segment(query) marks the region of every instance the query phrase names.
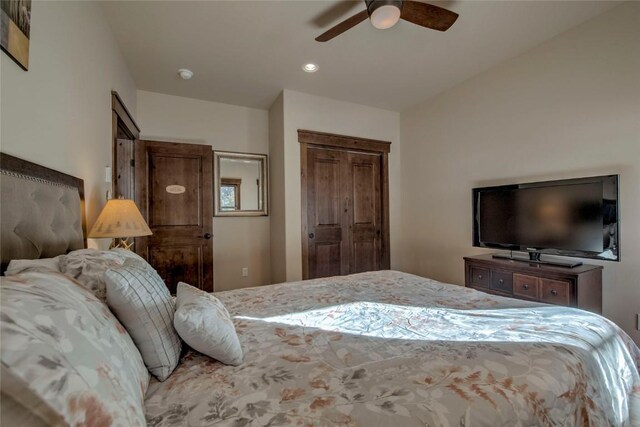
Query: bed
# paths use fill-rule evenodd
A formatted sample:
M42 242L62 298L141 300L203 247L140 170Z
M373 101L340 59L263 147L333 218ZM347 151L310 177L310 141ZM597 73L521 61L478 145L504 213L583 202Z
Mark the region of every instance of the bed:
M420 425L441 426L630 426L640 425L640 350L623 331L603 317L580 310L504 298L395 271L381 271L216 293L231 315L246 358L240 366L227 366L189 349L174 372L163 382L152 379L144 395L144 413L149 426L339 425L352 426ZM62 203L51 217L51 208L22 210L20 215L11 214L11 206L25 206L12 200L26 187L15 183L13 194L5 191L6 176L15 176L2 172L2 229L6 226L5 215L33 224L43 223L56 224L56 237L39 244L39 236L51 236L49 225L27 239L23 232L3 238L3 264L7 249L15 257L39 258L64 253L84 243L83 212L78 180L64 186L72 191L52 198L27 197L29 202ZM52 173L45 182L25 178L29 185L51 185ZM40 189L28 187L29 194L45 194ZM2 169L11 162L3 154ZM77 205L79 211L62 214Z
M228 368L191 351L165 383L152 381L146 399L147 418L150 426L205 425L411 425L452 426L493 425L513 426L630 425L631 406L637 413L640 394L637 370L640 352L624 333L602 317L580 310L532 303L487 294L394 271L383 271L218 293L233 317L246 355L242 366Z

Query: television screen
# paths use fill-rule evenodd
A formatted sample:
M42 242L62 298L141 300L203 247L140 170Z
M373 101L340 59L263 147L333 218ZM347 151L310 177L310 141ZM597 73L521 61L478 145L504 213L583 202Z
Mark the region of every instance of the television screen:
M474 245L479 246L518 250L536 251L551 254L619 260L618 238L617 195L617 176L607 176L569 180L480 188L474 189Z

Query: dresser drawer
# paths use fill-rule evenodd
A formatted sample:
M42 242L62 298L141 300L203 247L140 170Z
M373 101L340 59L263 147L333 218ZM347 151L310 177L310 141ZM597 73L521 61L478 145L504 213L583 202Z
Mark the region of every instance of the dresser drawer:
M511 294L513 291L513 274L510 272L498 270L491 270L491 283L490 287L495 290L502 291Z
M575 268L563 268L542 264L533 265L527 262L504 259L493 254L487 254L471 257L465 257L465 286L487 293L511 297L524 300L579 308L600 314L602 310L602 267L585 264Z
M489 288L490 278L490 271L488 268L484 268L475 266L470 266L470 280L473 285L481 287Z
M539 291L539 281L538 277L515 273L513 275L513 291L514 295L515 295L531 299L538 299Z
M540 278L541 287L539 299L543 302L560 305L570 305L571 283L572 282Z

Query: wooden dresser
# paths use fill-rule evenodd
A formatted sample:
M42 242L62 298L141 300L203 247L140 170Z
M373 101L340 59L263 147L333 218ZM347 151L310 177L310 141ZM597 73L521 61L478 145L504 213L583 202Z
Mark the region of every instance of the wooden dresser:
M509 297L546 303L575 307L591 311L600 314L602 310L602 266L584 264L573 268L555 266L503 259L495 259L490 254L471 257L465 257L465 286L489 293Z

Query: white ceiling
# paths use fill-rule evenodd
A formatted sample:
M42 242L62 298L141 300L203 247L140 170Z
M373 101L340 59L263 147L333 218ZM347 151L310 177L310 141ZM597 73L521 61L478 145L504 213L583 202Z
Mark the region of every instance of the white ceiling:
M528 49L615 6L618 2L548 1L452 1L435 3L459 13L460 17L450 30L443 33L426 29L404 21L389 30L375 30L367 20L328 43L315 43L314 38L332 25L363 9L364 1L237 1L140 1L104 2L102 6L139 89L258 108L269 108L282 89L289 89L397 111L410 107L470 77ZM176 73L179 68L190 68L196 75L191 81L180 80ZM320 68L318 72L308 75L300 67L307 62L316 62Z

